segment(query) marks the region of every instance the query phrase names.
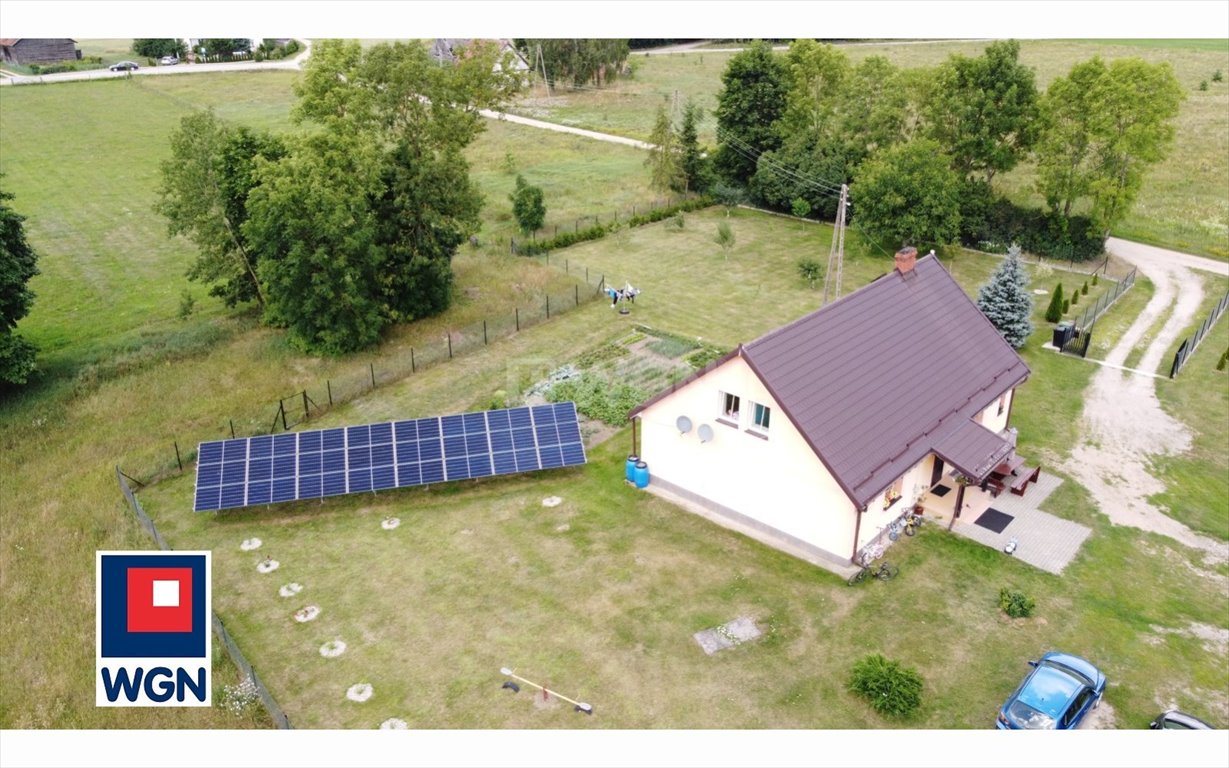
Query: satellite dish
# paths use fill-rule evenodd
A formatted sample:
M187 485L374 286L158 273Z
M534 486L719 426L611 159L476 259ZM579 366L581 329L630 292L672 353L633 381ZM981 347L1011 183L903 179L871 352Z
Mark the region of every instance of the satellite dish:
M697 431L699 439L703 443L709 442L713 439L714 435L712 427L706 423L699 426Z
M688 433L692 428L692 423L689 417L685 415L680 415L676 421L676 425L681 435Z

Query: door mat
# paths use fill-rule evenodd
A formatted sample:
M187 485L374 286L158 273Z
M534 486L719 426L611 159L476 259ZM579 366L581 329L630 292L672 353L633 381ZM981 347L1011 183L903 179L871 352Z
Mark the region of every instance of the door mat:
M930 492L934 495L938 497L942 497L951 491L951 488L945 485L937 485L932 488Z
M1014 517L992 508L988 508L975 522L975 524L997 533L1001 533L1012 521Z

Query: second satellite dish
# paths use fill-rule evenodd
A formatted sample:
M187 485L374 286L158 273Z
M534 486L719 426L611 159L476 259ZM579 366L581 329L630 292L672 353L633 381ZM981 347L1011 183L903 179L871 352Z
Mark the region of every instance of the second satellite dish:
M699 439L703 443L709 442L713 439L714 435L712 427L706 423L699 426L697 431Z
M688 433L692 428L692 421L685 415L680 415L676 421L677 428L681 435Z

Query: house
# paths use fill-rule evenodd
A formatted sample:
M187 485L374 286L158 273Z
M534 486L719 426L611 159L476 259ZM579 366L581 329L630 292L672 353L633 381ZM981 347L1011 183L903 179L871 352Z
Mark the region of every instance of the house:
M1015 391L1031 371L937 260L907 248L896 254L896 269L835 302L744 345L635 408L629 416L633 423L633 449L649 466L652 484L722 523L812 561L845 567L934 485L944 480L959 488L947 500L955 518L961 509L966 484L1004 483L1021 495L1029 480L1016 478L1015 433L1008 428Z
M74 39L9 38L0 40L0 57L4 62L19 65L54 63L81 59L81 53L76 47Z
M460 55L464 55L464 50L476 42L495 43L499 45L499 58L494 67L494 71L502 71L502 61L509 59L511 72L528 72L531 66L509 39L487 40L463 39L435 39L430 48L429 53L432 59L441 64L448 64L455 63Z

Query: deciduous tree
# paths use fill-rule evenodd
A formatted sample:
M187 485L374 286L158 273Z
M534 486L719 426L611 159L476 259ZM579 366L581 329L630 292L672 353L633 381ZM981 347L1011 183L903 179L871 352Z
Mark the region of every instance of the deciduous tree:
M686 178L683 171L676 134L673 126L663 106L658 105L654 127L648 142L653 145L645 159L645 164L650 170L650 186L660 191L682 191L686 186Z
M28 314L35 296L28 286L29 280L40 272L36 267L37 255L27 241L24 226L25 219L10 207L8 203L14 195L0 190L0 386L25 384L35 369L36 346L14 332L16 323Z
M775 124L784 112L789 84L788 72L783 62L774 55L768 43L757 41L731 58L722 76L723 86L717 97L718 139L720 143L713 160L714 168L726 181L741 185L746 184L755 172L758 154L775 149L782 143Z
M542 227L544 223L546 211L543 190L539 187L530 185L523 176L518 174L514 191L509 197L513 205L513 214L523 235L528 236Z
M952 170L950 158L944 154L936 142L926 139L916 139L907 143L890 147L871 157L856 170L850 190L853 223L874 237L892 241L896 244L939 245L954 241L959 233L960 215L959 203L961 178Z
M575 39L554 38L550 39L521 39L516 42L529 61L536 63L539 49L546 69L546 77L552 82L564 81L580 86L590 83L599 86L618 76L628 58L629 48L627 39Z
M1037 117L1037 96L1033 69L1018 62L1019 44L1014 40L993 42L979 58L952 55L938 70L934 92L926 105L931 135L953 159L957 171L963 175L982 174L989 184L996 173L1013 169L1035 141Z

